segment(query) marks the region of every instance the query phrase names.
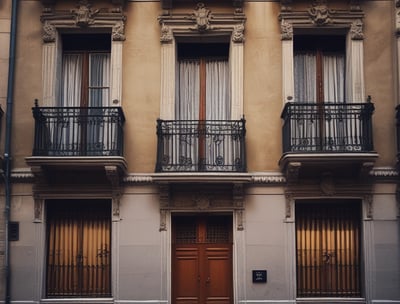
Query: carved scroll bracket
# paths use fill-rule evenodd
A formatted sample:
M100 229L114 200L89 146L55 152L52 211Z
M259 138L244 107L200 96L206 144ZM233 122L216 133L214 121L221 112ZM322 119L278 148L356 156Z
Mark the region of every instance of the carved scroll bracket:
M243 214L245 209L244 204L244 189L243 184L234 184L233 187L233 205L235 209L236 217L237 223L236 221L237 229L237 230L241 231L244 230L244 216Z
M170 205L170 186L167 184L163 184L159 186L160 206L160 224L159 231L166 231L167 229L167 215Z
M42 223L43 221L43 210L44 200L37 195L34 194L33 199L34 197L34 223Z
M364 197L365 209L365 220L372 220L373 218L373 199L372 195L367 195Z

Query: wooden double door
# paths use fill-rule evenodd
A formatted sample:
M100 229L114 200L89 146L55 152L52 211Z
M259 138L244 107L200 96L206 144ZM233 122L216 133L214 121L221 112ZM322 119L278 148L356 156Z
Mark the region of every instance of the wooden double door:
M232 216L209 216L179 216L173 217L172 275L172 303L177 304L229 304L233 303L233 285L232 262Z

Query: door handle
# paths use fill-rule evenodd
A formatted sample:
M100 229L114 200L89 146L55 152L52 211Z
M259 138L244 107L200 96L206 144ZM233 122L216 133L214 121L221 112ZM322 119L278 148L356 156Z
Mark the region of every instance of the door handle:
M209 284L210 282L210 277L207 277L206 282L206 284Z

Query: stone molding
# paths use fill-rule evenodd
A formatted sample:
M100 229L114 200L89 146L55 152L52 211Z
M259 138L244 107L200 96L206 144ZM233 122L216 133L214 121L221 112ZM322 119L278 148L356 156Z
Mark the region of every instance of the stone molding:
M233 43L243 43L245 39L244 33L246 17L241 9L235 9L233 13L216 13L207 8L204 3L199 2L196 7L192 12L184 13L172 13L169 11L158 17L159 22L161 26L161 34L160 39L161 43L173 43L174 36L185 35L190 35L210 33L211 34L222 34L229 35Z
M229 178L229 174L215 174L211 176L206 173L198 174L168 174L169 177L162 174L130 173L125 175L120 181L120 187L125 185L148 184L160 184L177 183L186 181L199 182L210 182L223 181L235 183L239 182L245 184L285 185L287 181L283 174L278 171L274 172L253 172L240 174L241 178ZM370 181L397 182L399 174L395 167L374 167L369 173ZM32 169L27 168L25 169L14 169L10 175L14 183L31 183L34 181L35 177ZM161 182L160 178L161 174L163 177ZM199 179L202 175L203 177Z
M80 0L77 5L77 9L63 10L55 10L54 8L45 6L41 17L41 21L43 25L42 30L42 38L45 43L55 42L57 38L57 33L58 29L72 29L101 28L112 28L112 41L125 41L125 24L126 18L121 7L107 8L100 8L92 9L92 4L85 0Z
M339 9L341 10L331 9L326 0L321 0L313 1L309 8L304 10L294 11L290 6L292 1L288 0L281 0L281 12L279 16L279 19L281 23L281 40L289 40L293 39L293 28L308 28L311 26L325 28L331 28L346 27L350 29L350 35L352 39L357 40L363 39L363 22L364 14L358 2L353 1L349 5L349 9L347 10Z

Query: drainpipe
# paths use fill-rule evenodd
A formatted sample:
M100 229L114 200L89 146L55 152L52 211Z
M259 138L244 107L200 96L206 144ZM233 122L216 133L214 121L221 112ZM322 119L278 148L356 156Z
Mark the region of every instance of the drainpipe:
M5 261L5 303L10 304L10 261L9 230L11 195L11 138L13 101L15 61L16 43L17 16L18 4L18 0L12 0L11 19L10 35L9 56L8 82L7 91L6 123L5 136L4 163L5 185L5 208L4 212L5 218L5 251L4 255Z

